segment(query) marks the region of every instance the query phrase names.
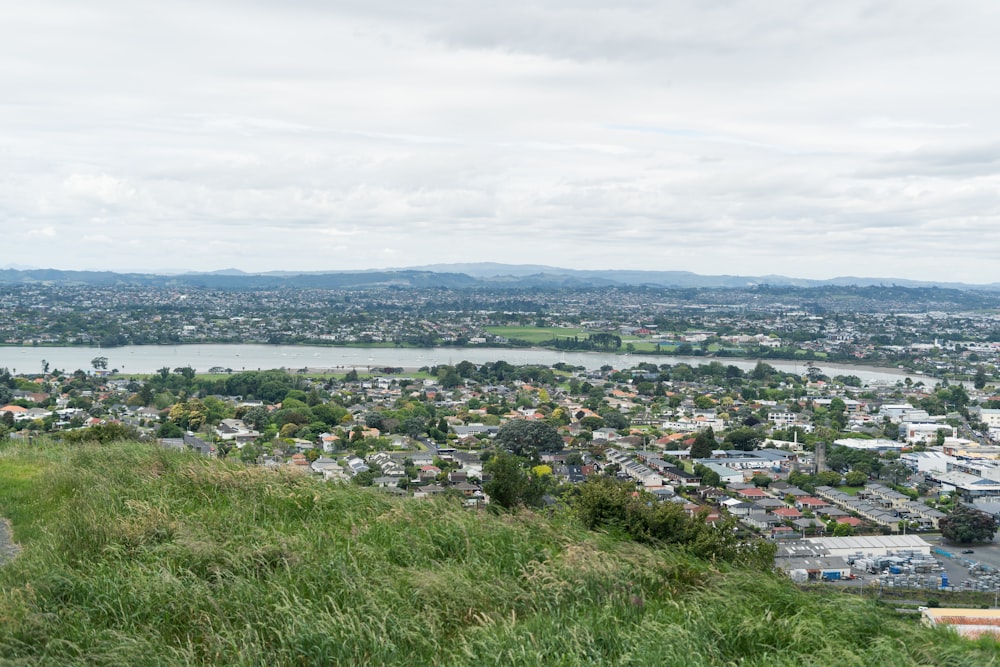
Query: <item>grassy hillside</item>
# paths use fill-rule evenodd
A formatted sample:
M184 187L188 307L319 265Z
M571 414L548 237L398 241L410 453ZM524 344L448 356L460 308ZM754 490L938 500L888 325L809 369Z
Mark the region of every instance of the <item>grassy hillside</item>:
M970 643L941 631L931 631L856 597L803 593L781 578L712 566L675 550L653 549L586 531L569 517L476 514L444 501L396 500L366 489L326 485L298 477L214 462L140 445L81 446L5 444L0 451L0 514L11 519L24 551L0 570L0 664L23 665L276 665L351 664L530 665L622 664L635 665L997 665L996 642Z

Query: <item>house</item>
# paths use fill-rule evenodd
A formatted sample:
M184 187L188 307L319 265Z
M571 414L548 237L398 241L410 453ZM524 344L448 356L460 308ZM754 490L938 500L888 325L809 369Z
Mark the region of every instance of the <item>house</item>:
M414 491L414 498L425 498L437 496L445 492L445 488L438 485L431 484L426 486L416 488Z
M862 520L858 518L849 516L842 516L836 518L836 523L849 525L856 528L864 524Z
M419 467L433 464L434 455L428 452L415 452L410 455L410 458L415 466Z
M348 458L346 462L347 472L352 476L356 475L363 472L367 472L371 469L363 460L355 456Z
M463 482L453 485L453 488L461 492L466 497L482 497L482 492L479 486L466 482Z
M752 512L747 516L743 518L743 522L747 525L759 531L769 531L773 528L781 524L781 520L770 513L757 511L759 512Z
M759 512L761 509L752 503L742 502L735 503L737 504L728 505L728 511L732 514L739 517L746 517L755 512Z
M593 431L593 441L600 441L613 442L619 440L621 437L614 429L605 427Z
M701 476L688 472L672 466L661 468L659 473L670 482L685 486L699 486L701 483Z
M806 510L814 512L823 510L830 507L830 503L822 499L809 496L797 498L794 505L799 509L804 511Z
M437 479L438 475L442 472L441 469L433 465L420 466L418 475L420 482L431 482Z
M802 532L813 531L819 530L817 531L825 532L826 528L825 524L813 518L801 518L792 520L792 524L794 528Z
M710 462L706 461L702 463L705 467L719 475L721 481L727 483L738 483L743 481L743 473L732 469L715 462Z
M310 468L314 473L322 474L325 469L329 467L340 467L336 460L327 457L321 456L311 463Z
M398 488L399 477L385 476L381 476L373 479L373 486L381 488Z
M221 440L234 442L238 448L242 448L245 444L254 440L260 437L261 433L251 428L241 420L237 419L222 419L215 430L216 434Z

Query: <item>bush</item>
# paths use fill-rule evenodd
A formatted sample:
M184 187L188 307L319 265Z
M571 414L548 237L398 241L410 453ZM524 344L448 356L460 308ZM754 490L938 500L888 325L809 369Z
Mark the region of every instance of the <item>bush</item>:
M704 513L690 517L678 503L660 503L648 492L636 490L632 484L605 477L593 477L583 484L571 504L572 509L585 526L591 530L604 529L623 534L638 542L675 545L685 549L697 556L712 561L724 561L766 571L772 570L775 545L758 540L746 542L736 537L736 520L730 517L708 524Z

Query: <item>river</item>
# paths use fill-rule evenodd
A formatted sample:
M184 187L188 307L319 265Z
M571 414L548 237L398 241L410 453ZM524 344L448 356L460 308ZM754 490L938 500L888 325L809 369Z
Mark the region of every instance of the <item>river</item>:
M616 368L627 368L641 363L700 365L716 361L750 371L756 364L757 360L726 357L721 358L656 355L623 355L589 352L564 352L539 348L493 348L477 347L455 348L417 348L294 346L247 344L195 344L163 346L130 346L115 348L63 347L0 347L0 365L16 373L42 372L43 359L53 368L69 373L79 369L92 369L91 360L97 357L107 357L109 369L117 369L123 373L152 373L163 367L172 368L190 366L200 373L216 366L234 371L276 369L297 370L303 368L319 370L337 370L347 368L401 367L408 370L442 364L455 364L464 360L479 364L501 360L517 365L528 364L550 365L560 362L592 369L606 365ZM846 364L826 363L816 360L815 364L827 375L856 375L864 381L896 382L907 377L933 387L937 379L896 369ZM767 360L769 364L782 371L804 374L808 365L803 361Z

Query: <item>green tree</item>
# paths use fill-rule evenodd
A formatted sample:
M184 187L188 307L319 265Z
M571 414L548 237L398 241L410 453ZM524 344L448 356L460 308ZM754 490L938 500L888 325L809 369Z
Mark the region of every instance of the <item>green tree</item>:
M853 470L844 475L844 482L849 486L863 486L867 481L868 477L864 472Z
M981 364L977 369L974 378L974 387L977 389L982 389L986 386L987 380L985 369Z
M67 442L76 443L96 442L105 443L140 440L140 435L136 428L119 423L112 422L96 425L88 428L67 432L63 436Z
M531 421L518 419L509 421L500 427L494 440L497 446L506 449L515 456L535 458L540 451L557 451L563 449L564 441L553 426L543 421Z
M715 401L710 397L706 395L700 395L695 397L693 402L698 409L712 409L715 405Z
M611 408L607 408L599 411L600 418L603 420L606 426L619 431L626 429L630 426L630 422L627 416L615 409Z
M407 418L402 421L399 427L401 432L413 438L416 438L425 433L427 429L427 423L426 419L420 416L413 416Z
M530 474L524 467L522 458L501 450L484 465L484 472L490 475L491 479L484 484L483 488L492 503L509 510L522 505L533 507L540 507L544 489L543 479Z
M939 522L939 527L944 538L950 542L960 544L991 541L997 530L997 520L991 515L962 504L958 504L943 518Z
M705 458L710 458L713 450L717 447L714 431L710 426L708 428L698 432L695 438L695 442L691 445L690 457L694 459Z
M760 431L751 427L741 427L731 431L724 437L724 443L730 446L734 449L745 451L751 451L757 449L763 441L763 437Z
M370 428L378 429L380 432L385 431L384 416L378 412L367 412L364 416L365 425Z
M239 457L242 462L249 464L256 463L263 454L263 448L259 445L255 443L246 443L239 451Z
M853 526L847 523L837 523L833 531L833 537L848 537L853 535L854 531Z
M696 464L693 469L694 474L700 477L703 486L718 487L721 485L721 478L719 474L702 464Z
M891 484L900 484L910 476L911 472L907 466L897 461L883 466L880 472L880 476Z
M242 414L242 421L253 429L259 431L263 431L270 421L271 416L269 411L265 408L261 406L255 406L245 410Z
M171 421L166 421L161 423L157 431L157 437L162 438L181 438L185 435L183 429L175 423Z
M822 471L815 476L815 483L820 486L836 486L840 485L842 481L842 477L840 473L833 471Z
M96 370L106 370L108 367L108 358L104 356L99 356L92 359L91 362L92 367Z

